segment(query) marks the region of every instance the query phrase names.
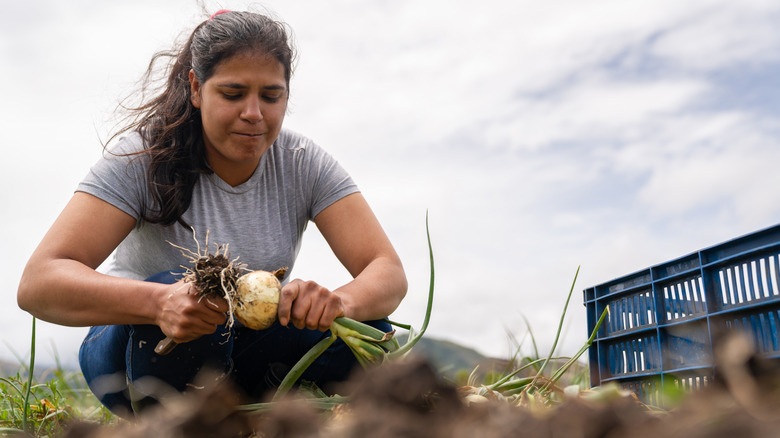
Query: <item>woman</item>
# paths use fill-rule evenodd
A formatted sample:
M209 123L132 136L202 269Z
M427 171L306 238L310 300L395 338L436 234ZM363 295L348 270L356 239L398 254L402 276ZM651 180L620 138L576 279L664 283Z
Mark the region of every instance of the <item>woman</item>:
M115 148L93 167L29 260L20 281L18 305L38 318L57 324L92 327L80 351L81 367L93 392L113 411L123 416L142 405L139 398L160 392L159 381L183 392L203 367L211 366L232 377L249 395L260 395L323 336L335 317L345 316L388 329L381 320L395 310L406 293L406 278L399 258L356 185L335 160L307 138L283 129L294 55L284 25L257 13L223 11L198 25L174 59L163 92L137 109L135 121L122 129ZM277 325L261 332L237 327L226 337L226 302L219 300L199 300L170 272L189 262L174 245L195 250L196 241L229 244L230 255L253 269L273 270L294 265L303 232L311 219L354 280L332 291L313 281L284 278ZM302 377L322 385L344 379L355 360L343 345L329 350ZM165 357L154 353L154 346L167 335L180 345ZM95 270L113 251L114 256L106 275Z

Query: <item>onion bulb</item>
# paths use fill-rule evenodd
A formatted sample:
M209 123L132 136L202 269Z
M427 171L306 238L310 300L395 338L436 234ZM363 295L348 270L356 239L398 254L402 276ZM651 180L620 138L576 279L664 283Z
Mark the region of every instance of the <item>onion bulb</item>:
M243 325L254 330L261 330L269 328L277 319L278 304L281 291L281 284L275 273L257 270L243 275L236 281L236 292L233 297L234 311L235 318Z

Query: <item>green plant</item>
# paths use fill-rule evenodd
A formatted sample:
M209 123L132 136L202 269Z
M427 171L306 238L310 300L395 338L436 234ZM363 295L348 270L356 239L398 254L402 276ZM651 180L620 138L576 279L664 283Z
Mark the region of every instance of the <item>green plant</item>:
M546 357L541 358L534 338L529 325L528 334L532 339L534 353L530 356L525 356L518 360L522 343L518 343L515 353L509 363L514 366L514 370L507 368L502 376L488 373L483 384L478 386L470 378L468 387L461 389L464 394L486 397L506 399L510 402L521 404L533 403L543 405L549 405L560 400L559 394L564 392L557 384L567 372L574 370L573 376L570 383L579 391L587 381L586 368L575 370L579 359L592 344L596 334L608 313L608 309L604 311L597 322L588 340L572 357L554 357L570 301L572 296L580 268L578 267L564 306L554 341ZM545 371L551 364L564 362L546 375ZM530 370L535 372L528 376Z
M337 318L331 328L331 336L323 339L313 347L292 367L279 386L273 398L277 401L287 394L305 371L337 338L341 338L354 354L360 364L366 367L405 356L410 352L412 348L423 336L429 323L432 310L435 277L434 260L428 224L428 218L426 213L426 234L429 252L430 276L428 299L424 320L420 330L416 331L409 325L387 320L392 325L408 330L409 334L406 341L402 346L393 336L394 332L386 333L365 324L345 318Z
M0 378L0 434L19 434L24 433L30 436L55 436L62 432L71 420L91 421L103 424L118 421L90 392L83 377L80 373L65 370L55 353L56 368L40 374L36 380L35 367L36 335L35 330L35 318L33 318L30 359L14 376Z

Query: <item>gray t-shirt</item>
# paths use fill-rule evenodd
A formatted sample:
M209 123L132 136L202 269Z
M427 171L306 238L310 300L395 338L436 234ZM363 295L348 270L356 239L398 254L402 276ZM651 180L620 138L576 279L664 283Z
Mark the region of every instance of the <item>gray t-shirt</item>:
M253 270L273 270L283 267L293 268L308 221L334 202L359 190L352 179L330 155L310 140L294 132L283 129L276 142L262 157L257 168L248 181L233 188L215 174L201 175L193 190L192 203L182 218L194 228L195 232L177 223L166 227L141 220L142 206L153 206L153 199L148 190L146 170L149 160L147 155L119 156L108 153L94 165L76 190L91 194L117 207L138 220L136 226L117 248L109 262L101 270L110 275L141 280L159 272L191 265L173 244L197 252L199 244L202 255L207 232L210 252L214 252L216 244L228 244L231 259L237 258ZM120 154L142 150L141 136L134 133L121 139L113 150Z

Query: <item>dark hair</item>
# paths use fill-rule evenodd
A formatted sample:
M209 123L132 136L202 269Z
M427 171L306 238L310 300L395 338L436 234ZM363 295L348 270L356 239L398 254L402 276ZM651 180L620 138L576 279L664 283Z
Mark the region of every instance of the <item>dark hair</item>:
M128 122L111 137L109 141L128 131L137 130L142 134L145 147L144 151L151 159L147 172L149 188L157 208L143 207L142 218L148 222L169 225L177 222L190 227L181 217L191 204L193 188L201 173L211 173L206 161L200 113L192 104L189 77L189 70L193 71L198 81L202 83L209 79L221 62L233 56L249 52L262 53L277 59L283 65L288 91L295 55L290 33L285 24L258 13L232 11L219 14L197 26L180 50L158 52L153 57L143 79L141 99L146 95L152 84L158 62L168 59L167 80L153 98L134 107L123 106L128 112Z

